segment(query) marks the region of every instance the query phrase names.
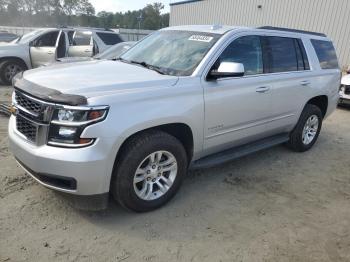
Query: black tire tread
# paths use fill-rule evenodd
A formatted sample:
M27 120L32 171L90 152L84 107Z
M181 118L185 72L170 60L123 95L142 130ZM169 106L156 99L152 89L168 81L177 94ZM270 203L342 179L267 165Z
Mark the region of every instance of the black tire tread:
M322 125L322 121L323 119L321 109L315 105L311 104L307 104L303 110L296 126L290 135L290 139L287 143L287 146L294 151L299 152L304 152L310 149L314 144L316 142L320 132ZM313 113L319 117L319 127L318 132L316 136L312 142L308 145L304 145L302 141L302 132L306 121Z
M167 143L175 145L181 153L182 159L177 159L178 161L183 163L183 169L182 173L186 173L187 169L187 157L186 152L181 142L176 138L165 132L157 130L149 130L141 133L130 138L122 148L118 158L116 161L111 184L111 192L114 198L121 206L130 211L145 212L158 208L170 200L175 194L178 188L164 201L159 201L159 203L150 208L151 207L142 207L138 206L130 199L130 195L126 195L125 188L127 188L129 183L126 181L125 176L130 170L131 163L136 161L139 156L138 154L139 150L155 143ZM180 179L178 186L180 186L184 174L180 174L180 167L179 166L178 175ZM175 185L168 191L169 193Z

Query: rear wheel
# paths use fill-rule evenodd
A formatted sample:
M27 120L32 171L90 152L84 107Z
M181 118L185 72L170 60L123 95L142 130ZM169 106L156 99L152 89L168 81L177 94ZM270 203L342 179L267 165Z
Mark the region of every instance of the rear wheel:
M182 144L174 137L166 133L159 131L147 131L130 139L122 149L121 156L116 163L111 186L111 191L115 199L125 208L138 212L145 212L153 210L160 207L166 203L176 194L187 171L187 157L186 152Z
M290 136L290 141L286 144L293 150L299 152L304 152L310 149L314 145L318 138L319 134L321 130L323 117L321 110L316 106L311 104L307 104L304 109L298 122L295 128L292 132Z
M10 60L3 61L0 65L0 79L2 83L6 85L10 85L12 84L12 80L15 75L25 70L26 68L26 66L22 62L12 59L8 59Z

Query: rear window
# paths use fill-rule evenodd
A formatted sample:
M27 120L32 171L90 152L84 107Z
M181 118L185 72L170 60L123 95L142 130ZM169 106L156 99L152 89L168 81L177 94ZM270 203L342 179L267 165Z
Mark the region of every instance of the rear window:
M113 45L117 44L121 42L123 42L121 38L120 39L119 35L110 33L97 33L97 34L106 45Z
M333 42L328 41L316 40L311 40L313 46L315 50L319 60L321 68L324 69L337 69L340 67L339 66L335 49L332 43Z

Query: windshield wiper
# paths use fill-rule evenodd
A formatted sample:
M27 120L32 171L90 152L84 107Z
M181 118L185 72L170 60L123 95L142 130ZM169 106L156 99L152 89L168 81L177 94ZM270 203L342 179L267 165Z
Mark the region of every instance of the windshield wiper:
M127 61L133 64L141 65L142 66L148 69L155 71L160 74L164 75L165 74L161 69L161 67L156 66L145 63L147 62L142 62L134 61L130 60L132 61Z

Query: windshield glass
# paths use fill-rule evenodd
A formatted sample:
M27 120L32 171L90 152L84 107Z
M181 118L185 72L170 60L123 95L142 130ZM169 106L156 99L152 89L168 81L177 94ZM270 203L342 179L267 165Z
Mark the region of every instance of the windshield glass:
M117 58L132 46L134 42L127 42L129 43L124 42L115 45L107 49L103 52L93 57L96 59L115 59Z
M157 67L162 73L170 75L181 76L190 76L207 53L220 37L222 35L198 32L180 31L168 31L158 31L147 37L129 50L121 56L121 60L125 60L127 62L141 63Z
M35 36L39 34L44 30L42 29L38 29L40 30L35 30L26 34L25 34L17 39L16 42L17 43L25 43L29 41Z

